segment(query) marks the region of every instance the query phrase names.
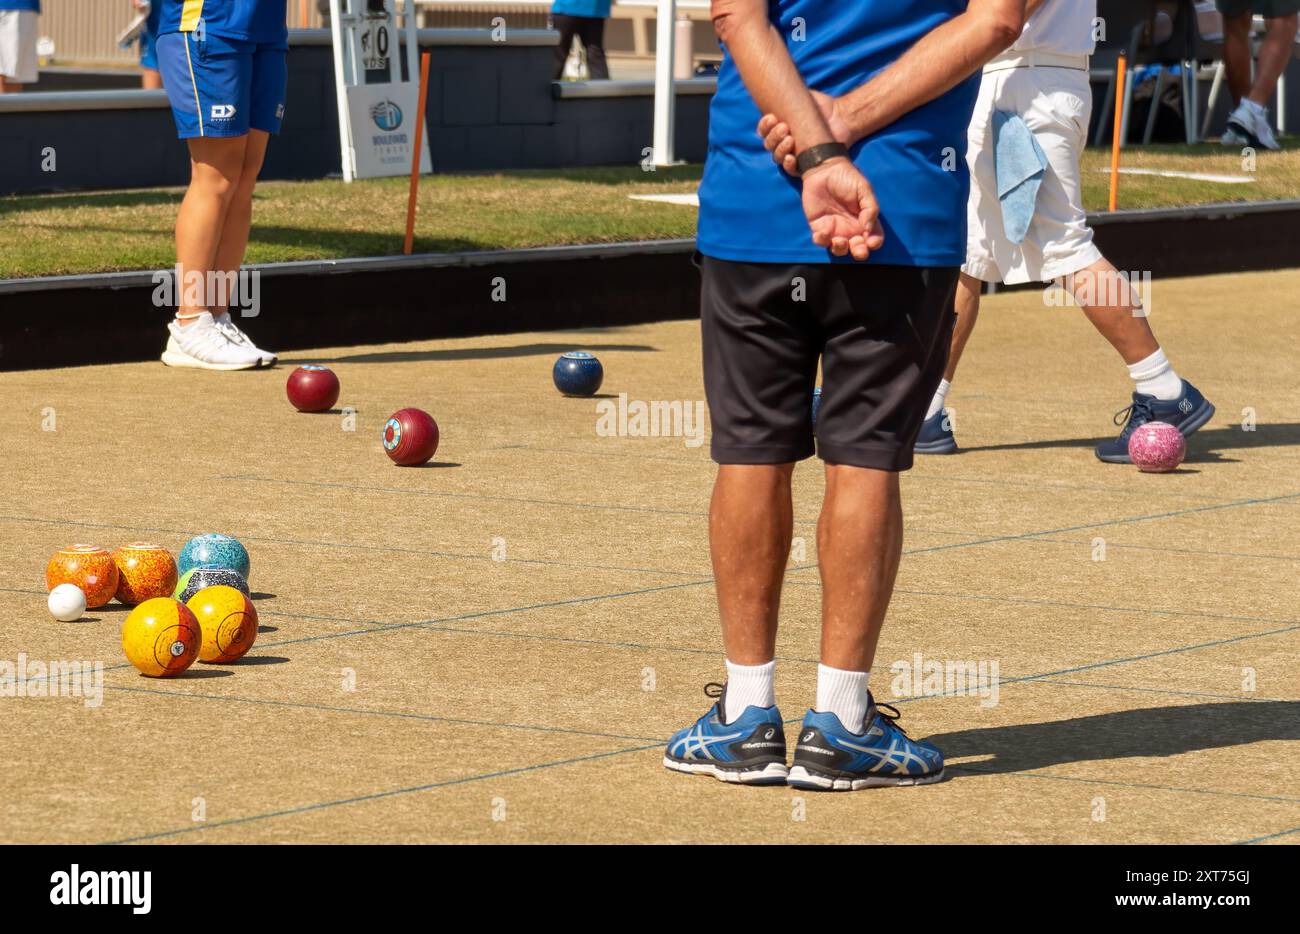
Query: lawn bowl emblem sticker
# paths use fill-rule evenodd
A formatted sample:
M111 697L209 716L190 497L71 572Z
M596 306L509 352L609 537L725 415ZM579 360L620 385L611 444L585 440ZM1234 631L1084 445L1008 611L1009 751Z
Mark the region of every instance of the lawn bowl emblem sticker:
M396 449L399 445L401 441L402 429L401 423L395 418L390 418L386 424L383 436L383 441L386 451L390 452Z
M382 130L391 131L401 126L403 117L401 109L393 101L385 100L374 105L370 112L375 125Z
M178 639L173 641L169 649L171 656L178 658L184 654L186 650L186 644L181 640Z

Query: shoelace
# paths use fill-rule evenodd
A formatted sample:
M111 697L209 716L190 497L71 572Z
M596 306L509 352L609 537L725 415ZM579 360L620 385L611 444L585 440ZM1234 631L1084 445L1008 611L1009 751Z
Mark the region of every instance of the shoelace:
M901 716L900 712L893 705L876 703L873 696L870 702L878 715L905 736L907 735L906 731L898 722Z
M231 343L230 337L221 330L219 325L202 329L195 335L202 345L214 349L219 349L220 347Z
M213 327L203 328L193 339L198 342L190 345L190 353L206 354L210 353L219 355L225 349L232 346L240 347L222 327L220 323L214 322Z
M235 325L233 321L228 318L224 320L214 320L217 327L231 342L242 346L251 346L251 340Z
M1144 399L1137 399L1128 406L1116 412L1113 418L1113 423L1118 426L1124 425L1120 435L1126 435L1141 425L1154 419L1154 414L1149 402Z

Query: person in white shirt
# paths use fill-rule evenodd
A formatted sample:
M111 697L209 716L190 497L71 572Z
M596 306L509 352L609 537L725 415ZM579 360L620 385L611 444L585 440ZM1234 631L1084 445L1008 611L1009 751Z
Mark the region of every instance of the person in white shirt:
M1131 432L1146 421L1167 421L1188 435L1209 421L1215 407L1174 371L1152 331L1140 301L1129 284L1097 248L1083 207L1080 156L1087 139L1091 110L1088 56L1095 50L1096 0L1029 0L1030 15L1018 42L986 66L969 132L967 159L973 179L968 207L968 250L956 297L957 320L945 377L934 396L915 449L916 453L951 454L959 450L944 404L964 349L978 318L982 283L1056 282L1072 294L1086 316L1122 357L1135 384L1132 404L1119 414L1125 418L1120 436L1098 443L1094 453L1103 462L1128 464L1127 443Z

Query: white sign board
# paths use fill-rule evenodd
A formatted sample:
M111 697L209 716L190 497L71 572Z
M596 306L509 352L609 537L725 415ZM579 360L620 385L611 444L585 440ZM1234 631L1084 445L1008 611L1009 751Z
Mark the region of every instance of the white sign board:
M350 131L355 177L363 178L405 175L410 173L418 104L418 86L373 84L353 86L346 88L350 117ZM431 161L426 140L421 155L421 173L431 172Z
M343 180L403 175L410 172L419 102L420 57L416 35L414 2L403 0L403 25L399 28L395 0L331 0L331 13ZM432 172L427 132L423 137L420 155L420 172Z

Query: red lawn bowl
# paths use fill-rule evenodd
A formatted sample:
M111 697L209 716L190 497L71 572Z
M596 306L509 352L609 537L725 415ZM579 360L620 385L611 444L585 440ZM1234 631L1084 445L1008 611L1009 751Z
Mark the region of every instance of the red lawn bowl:
M324 412L330 410L338 400L340 393L340 384L336 375L327 367L316 365L305 365L296 369L290 374L286 386L286 392L289 400L300 412Z
M385 451L393 462L401 466L417 466L428 462L436 452L440 438L438 424L428 413L416 408L405 408L394 413L385 424L382 437Z

